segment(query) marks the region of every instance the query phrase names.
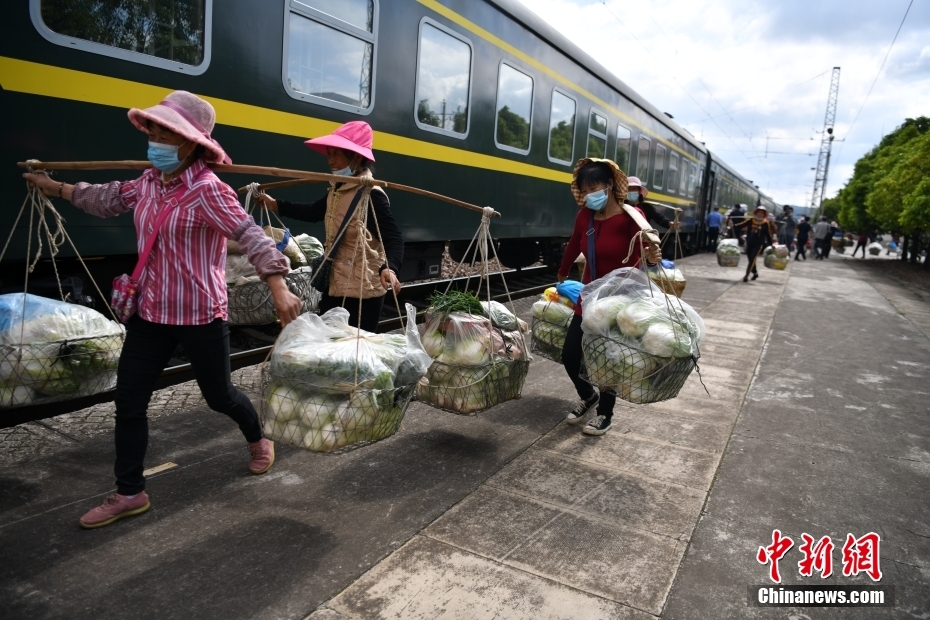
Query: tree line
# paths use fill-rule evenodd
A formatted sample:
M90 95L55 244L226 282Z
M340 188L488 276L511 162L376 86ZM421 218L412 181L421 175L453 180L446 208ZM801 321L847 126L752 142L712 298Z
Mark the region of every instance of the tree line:
M879 144L856 162L853 175L835 198L823 200L823 213L830 219L835 219L845 230L890 232L902 236L902 260L917 263L922 251L927 250L927 256L922 263L925 268L930 268L930 118L923 116L915 119L909 118L891 133L882 138Z

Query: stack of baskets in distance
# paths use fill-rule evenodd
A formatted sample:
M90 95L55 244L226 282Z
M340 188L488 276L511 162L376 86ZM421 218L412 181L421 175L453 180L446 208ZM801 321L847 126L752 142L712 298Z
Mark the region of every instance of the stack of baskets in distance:
M557 363L562 363L561 353L563 348L568 328L574 314L574 303L569 299L559 295L555 287L551 287L546 290L538 301L533 304L532 309L533 318L532 323L532 352Z
M432 361L422 348L415 324L415 310L407 305L408 324L406 334L374 334L348 326L348 311L336 307L323 315L305 314L284 328L269 361L262 369L262 417L265 436L271 439L317 452L335 452L375 442L394 434L401 424L417 383Z
M716 250L716 254L718 265L724 267L738 267L741 255L737 239L722 239L718 245Z
M650 286L648 278L640 270L622 268L587 286L583 294L584 316L582 323L585 378L602 389L613 389L619 397L633 403L644 404L675 398L697 363L700 342L704 334L703 321L689 305L675 297L664 294Z
M529 327L499 302L481 302L472 294L452 291L445 295L434 295L421 331L424 347L434 361L417 388L418 399L440 409L459 414L474 414L506 401L519 397L528 372L530 360L523 335ZM453 308L465 308L472 311L457 310Z
M124 336L123 327L92 309L31 295L25 295L25 323L23 319L23 293L0 295L0 409L67 400L115 389L116 374Z

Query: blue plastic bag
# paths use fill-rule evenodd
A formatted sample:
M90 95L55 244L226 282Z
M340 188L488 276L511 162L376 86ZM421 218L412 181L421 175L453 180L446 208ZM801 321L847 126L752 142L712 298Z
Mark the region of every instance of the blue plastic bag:
M581 282L573 280L565 280L565 281L557 285L556 289L559 294L571 300L572 302L577 304L583 286Z
M669 269L673 269L675 268L675 264L673 261L665 259L661 259L661 264L664 268Z

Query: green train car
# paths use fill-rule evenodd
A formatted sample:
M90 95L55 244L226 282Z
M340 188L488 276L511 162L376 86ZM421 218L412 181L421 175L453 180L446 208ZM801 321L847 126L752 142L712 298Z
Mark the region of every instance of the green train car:
M706 206L759 201L758 191L687 132L515 0L18 0L6 7L0 40L0 151L6 172L0 176L0 237L9 236L26 189L15 162L31 158L48 161L145 159L146 139L126 119L127 108L152 106L171 90L185 89L210 100L219 118L213 134L237 163L326 171L325 160L302 145L304 139L325 134L348 120L367 120L375 130L376 177L449 195L472 203L492 206L504 215L491 225L503 263L514 268L556 258L570 233L576 211L569 189L573 163L583 156L608 157L646 182L653 200L680 208L685 247L700 247ZM444 245L449 242L453 255L460 253L480 222L476 213L417 196L391 191L392 208L407 242L402 280L437 276ZM58 205L76 245L103 283L135 262L136 244L131 216L99 220L62 203ZM0 270L5 291L21 283L27 251L26 226L18 223ZM131 178L136 172L59 172L61 180L98 182ZM276 192L276 196L309 201L323 195L323 187L310 185ZM288 220L290 231L322 236L322 227ZM233 187L269 179L223 175ZM65 274L80 275L76 265L65 260Z

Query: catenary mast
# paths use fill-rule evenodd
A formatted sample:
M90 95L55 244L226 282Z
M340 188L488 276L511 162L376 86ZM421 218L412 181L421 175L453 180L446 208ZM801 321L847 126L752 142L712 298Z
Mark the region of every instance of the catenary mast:
M819 153L814 186L810 206L810 212L815 215L819 215L827 182L830 155L834 138L833 134L839 86L840 67L834 67L832 73L821 144Z

